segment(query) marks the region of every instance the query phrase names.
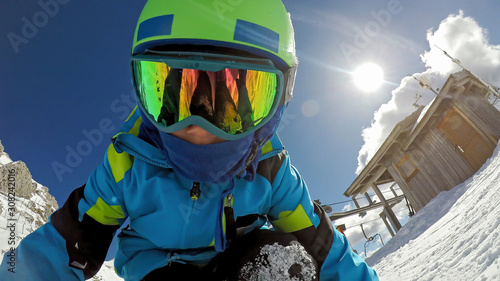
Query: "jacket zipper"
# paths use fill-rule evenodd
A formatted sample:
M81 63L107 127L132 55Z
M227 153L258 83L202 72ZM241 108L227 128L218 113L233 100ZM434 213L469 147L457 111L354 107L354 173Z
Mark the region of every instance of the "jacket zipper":
M191 188L190 192L190 196L193 201L193 202L199 199L199 198L201 194L200 183L198 182L193 182L192 188Z
M196 201L200 198L201 193L200 184L199 182L193 182L190 191L190 197L192 200L191 208L187 214L186 215L185 220L185 224L182 231L181 245L184 246L186 237L187 237L186 233L188 230L188 224L190 224L191 217L193 213L195 206Z

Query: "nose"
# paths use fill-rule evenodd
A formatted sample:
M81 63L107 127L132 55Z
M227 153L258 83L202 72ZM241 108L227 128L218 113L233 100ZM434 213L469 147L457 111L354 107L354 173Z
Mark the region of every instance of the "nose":
M180 138L193 144L200 145L205 145L218 143L226 141L225 140L214 135L210 133L201 127L197 125L190 125L176 132L172 133L175 136Z
M186 133L195 136L205 138L213 135L201 127L197 125L189 125L186 129Z
M214 122L213 102L212 97L212 89L209 77L205 71L201 71L199 75L196 88L191 99L191 103L189 109L192 115L197 115L202 117L212 123Z

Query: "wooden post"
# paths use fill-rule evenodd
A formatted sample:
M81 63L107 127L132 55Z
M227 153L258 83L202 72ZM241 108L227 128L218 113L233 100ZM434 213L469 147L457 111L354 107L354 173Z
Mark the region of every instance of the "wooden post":
M370 206L371 205L373 204L373 202L370 197L368 193L367 192L365 193L364 194Z
M417 211L423 207L424 206L419 197L418 197L414 194L413 193L401 174L399 172L395 164L389 161L385 164L385 165L392 178L393 178L398 185L403 191L403 192L409 200L411 204L416 210Z
M395 235L394 232L391 227L387 221L387 217L385 213L383 212L378 215L382 218L382 219L388 230L392 237L396 236Z
M356 196L352 196L352 199L358 210L359 208L360 210L360 206L355 197ZM366 211L362 211L357 214L362 218L365 216L366 216Z
M392 208L385 208L385 206L383 212L386 218L388 218L394 232L398 232L401 228L402 227L399 221L393 212ZM395 219L395 224L391 219L390 214L394 215ZM395 227L396 224L399 228Z
M392 192L395 197L398 196L398 195L394 189L395 188L393 188L395 184L396 186L396 182L394 182L390 187L390 188Z
M389 220L389 221L396 232L400 230L402 226L394 213L391 207L387 202L383 195L376 184L374 183L373 182L372 187L377 195L381 201L383 206L384 206L384 212Z
M360 206L355 197L356 196L352 196L352 200L354 203L357 209L361 208L360 207Z

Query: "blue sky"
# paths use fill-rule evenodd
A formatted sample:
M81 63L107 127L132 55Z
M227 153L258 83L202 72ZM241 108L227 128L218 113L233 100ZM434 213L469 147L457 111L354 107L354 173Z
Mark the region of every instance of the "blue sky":
M26 0L21 4L10 1L0 1L0 139L13 160L21 160L26 162L35 180L48 187L61 206L72 190L84 184L88 176L102 160L109 138L119 127L133 105L129 66L129 56L135 24L145 1L112 1ZM362 130L370 126L376 111L391 99L391 93L406 75L426 71L420 55L430 48L426 38L428 29L436 30L441 22L451 14L458 14L460 10L491 31L488 35L490 43L497 44L500 40L497 32L499 3L491 1L378 1L299 1L284 0L294 22L299 66L294 95L281 128L280 135L291 156L292 161L309 185L311 197L329 203L347 200L343 193L355 179L359 152L363 145ZM384 69L386 82L374 93L365 93L353 85L351 72L361 64L368 61L378 64ZM55 172L54 165L66 167L65 173ZM343 205L333 205L334 210L339 212Z

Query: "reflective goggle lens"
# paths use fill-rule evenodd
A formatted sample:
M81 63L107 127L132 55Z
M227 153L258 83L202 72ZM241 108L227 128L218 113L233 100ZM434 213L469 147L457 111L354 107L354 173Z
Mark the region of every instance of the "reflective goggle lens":
M192 115L200 116L225 132L233 135L245 132L254 128L265 118L269 115L277 96L278 77L276 73L254 70L226 68L218 71L207 71L185 68L181 69L171 67L164 62L137 60L132 63L138 97L144 108L156 122L168 127L187 118Z

